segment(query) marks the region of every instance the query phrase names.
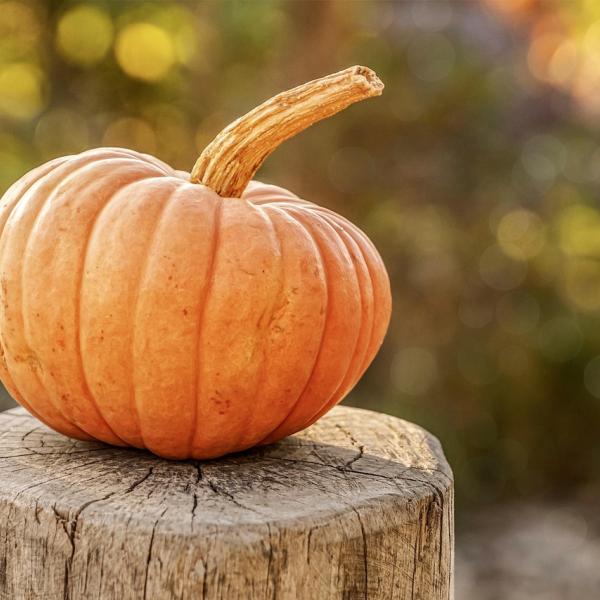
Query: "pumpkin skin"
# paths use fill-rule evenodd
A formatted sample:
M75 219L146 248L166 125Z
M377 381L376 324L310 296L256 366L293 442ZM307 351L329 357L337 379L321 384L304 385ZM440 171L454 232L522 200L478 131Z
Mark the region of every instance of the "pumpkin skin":
M389 322L391 306L389 280L382 260L367 236L344 218L275 186L251 181L241 198L222 198L206 186L189 183L189 174L174 170L154 157L119 148L101 148L50 161L25 175L6 192L0 204L0 340L1 344L0 377L12 396L45 424L70 437L146 449L166 458L211 458L277 440L305 428L345 397L368 367L380 347Z

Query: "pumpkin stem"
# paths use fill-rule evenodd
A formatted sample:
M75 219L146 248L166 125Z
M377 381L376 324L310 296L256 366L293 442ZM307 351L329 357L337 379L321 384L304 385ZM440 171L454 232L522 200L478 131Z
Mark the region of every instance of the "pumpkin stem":
M221 131L202 153L195 164L191 174L191 182L204 184L223 197L238 198L263 162L272 151L283 142L316 122L329 117L358 101L381 94L384 86L373 70L363 66L355 66L304 84L273 97L238 119Z

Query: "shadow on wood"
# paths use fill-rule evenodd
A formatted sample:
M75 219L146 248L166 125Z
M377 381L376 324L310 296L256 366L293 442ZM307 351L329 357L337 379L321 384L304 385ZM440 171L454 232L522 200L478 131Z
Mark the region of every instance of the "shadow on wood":
M436 439L417 426L389 416L338 406L311 428L274 445L208 462L170 462L142 452L71 440L49 430L20 408L0 415L0 598L89 599L261 598L302 599L350 598L447 600L452 597L453 531L453 477Z

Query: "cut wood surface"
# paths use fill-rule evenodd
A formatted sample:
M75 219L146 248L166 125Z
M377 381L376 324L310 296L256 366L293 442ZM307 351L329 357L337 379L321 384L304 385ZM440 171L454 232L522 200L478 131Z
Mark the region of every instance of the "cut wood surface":
M152 599L396 599L449 600L453 595L453 477L436 439L418 426L389 416L359 409L337 407L306 431L269 446L213 461L170 462L144 452L72 440L51 431L19 407L0 415L0 596L1 600L39 599Z

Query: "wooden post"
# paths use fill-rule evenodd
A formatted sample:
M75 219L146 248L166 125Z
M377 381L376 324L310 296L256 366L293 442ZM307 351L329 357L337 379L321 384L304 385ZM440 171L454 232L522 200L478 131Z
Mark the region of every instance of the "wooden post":
M274 445L208 462L169 462L146 453L67 439L49 430L20 408L0 414L0 596L1 600L188 599L396 599L447 600L453 596L453 477L436 439L417 426L387 415L339 406L306 431Z

